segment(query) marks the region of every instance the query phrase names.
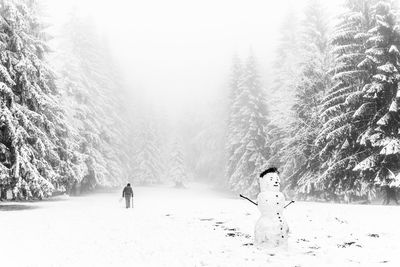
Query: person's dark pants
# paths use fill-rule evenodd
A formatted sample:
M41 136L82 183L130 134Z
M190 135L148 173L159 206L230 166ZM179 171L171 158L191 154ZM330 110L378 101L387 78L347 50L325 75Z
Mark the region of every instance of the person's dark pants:
M126 208L130 208L130 203L131 205L130 200L131 202L131 196L129 195L130 196L125 196L126 206Z

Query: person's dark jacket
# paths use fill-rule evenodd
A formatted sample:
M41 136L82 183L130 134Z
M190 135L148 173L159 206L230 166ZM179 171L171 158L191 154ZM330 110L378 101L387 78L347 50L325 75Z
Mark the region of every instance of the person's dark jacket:
M132 187L126 186L123 190L122 197L133 197L133 192Z

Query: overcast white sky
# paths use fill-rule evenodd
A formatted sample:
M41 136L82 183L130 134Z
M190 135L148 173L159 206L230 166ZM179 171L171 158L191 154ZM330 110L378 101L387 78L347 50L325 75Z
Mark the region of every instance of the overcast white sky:
M251 45L258 59L261 72L266 75L266 66L273 56L280 23L289 7L301 12L305 0L180 0L55 0L47 0L50 13L55 23L59 23L72 6L76 6L84 12L93 16L100 28L107 36L115 54L126 76L132 85L132 90L141 90L155 103L163 106L172 113L183 112L189 109L203 108L206 103L212 102L226 84L232 56L236 52L245 58ZM337 5L339 1L327 0L326 4L330 7Z

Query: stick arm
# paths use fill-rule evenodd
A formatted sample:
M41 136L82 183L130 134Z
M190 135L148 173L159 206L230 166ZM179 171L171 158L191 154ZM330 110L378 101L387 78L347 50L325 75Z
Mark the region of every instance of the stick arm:
M258 206L258 203L257 203L246 197L240 194L239 196L249 201L255 205Z
M283 207L286 208L290 205L296 202L293 200L291 200L288 204Z

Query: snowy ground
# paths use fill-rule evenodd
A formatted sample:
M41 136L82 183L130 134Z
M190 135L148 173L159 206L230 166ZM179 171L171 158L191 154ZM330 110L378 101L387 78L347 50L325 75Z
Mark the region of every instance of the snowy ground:
M126 210L119 201L120 193L110 194L100 194L82 197L58 199L34 203L0 203L0 266L115 266L230 266L362 266L400 266L400 206L378 206L346 205L298 202L287 208L286 215L291 231L288 251L271 251L252 246L253 228L259 214L256 207L241 199L217 193L204 186L194 185L190 188L182 190L167 187L159 188L135 188L135 209Z

